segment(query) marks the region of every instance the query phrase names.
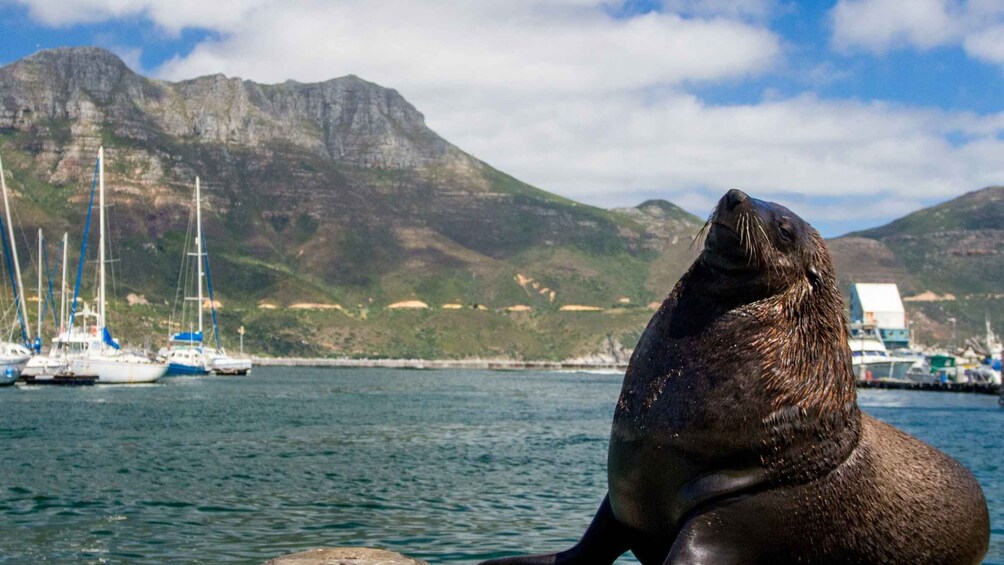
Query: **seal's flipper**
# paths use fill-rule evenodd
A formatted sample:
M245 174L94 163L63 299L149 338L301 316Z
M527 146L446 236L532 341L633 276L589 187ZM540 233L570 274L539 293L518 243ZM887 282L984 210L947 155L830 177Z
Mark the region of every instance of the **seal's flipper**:
M603 500L590 525L578 543L571 548L560 553L502 558L482 562L478 565L610 565L621 555L630 549L633 536L631 530L616 520L611 509L608 496Z

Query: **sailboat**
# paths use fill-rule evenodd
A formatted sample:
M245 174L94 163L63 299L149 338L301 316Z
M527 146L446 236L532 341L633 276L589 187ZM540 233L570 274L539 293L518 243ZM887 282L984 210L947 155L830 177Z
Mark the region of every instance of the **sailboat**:
M44 310L43 305L47 307L52 304L55 330L57 334L63 330L62 324L66 317L66 270L68 234L64 233L62 240L62 258L63 262L61 303L58 314L55 308L55 302L52 291L52 273L48 269L48 262L45 257L43 232L39 228L38 237L38 263L39 267L37 296L38 304L36 336L33 348L36 354L30 359L22 372L22 381L28 378L54 374L59 372L65 364L59 355L55 355L55 350L51 349L48 353L42 354L42 341ZM43 273L48 280L49 286L48 296L43 295Z
M21 283L20 271L11 219L8 195L2 161L0 161L0 185L2 192L7 225L5 230L0 219L0 231L4 231L0 236L2 240L14 298L14 306L17 310L23 344L19 344L8 341L0 341L0 386L8 386L16 382L31 356L30 346L31 342L30 327L27 323L27 310L22 294L23 285Z
M86 304L78 313L77 306L86 251L95 188L93 184L81 248L72 303L67 319L69 324L53 341L53 356L63 360L63 373L73 375L96 376L98 384L126 384L155 382L166 373L167 364L156 362L144 355L124 351L113 337L107 324L106 305L106 225L104 195L104 154L102 146L98 153L96 183L98 187L99 202L98 285L95 309L88 308Z
M194 257L195 277L194 284L195 296L187 296L185 276L191 272L185 268L187 262L183 260L181 272L179 276L179 290L183 293L181 317L183 323L186 318L185 314L190 310L185 306L190 301L194 301L196 305L194 309L196 326L170 335L168 348L160 353L169 362L168 375L205 375L212 371L218 374L245 374L251 370L250 360L245 358L237 358L227 355L220 342L218 321L204 233L201 218L201 195L200 180L197 176L195 183L194 202L195 220L194 225L195 233L193 238L194 252L185 251L185 258ZM203 282L204 278L209 297L212 325L215 341L215 350L208 350L204 345L204 305Z
M183 293L180 318L185 321L190 310L187 305L190 300L195 302L194 310L197 327L169 335L168 347L160 353L168 362L167 375L207 375L211 370L210 361L203 347L204 328L203 303L203 262L204 252L202 246L203 240L201 236L201 198L199 177L195 183L195 221L194 252L183 249L184 254L179 279L179 290ZM196 296L187 296L185 277L192 272L187 268L189 257L194 257L195 275L194 288ZM173 328L173 315L169 329ZM187 235L191 235L191 225Z

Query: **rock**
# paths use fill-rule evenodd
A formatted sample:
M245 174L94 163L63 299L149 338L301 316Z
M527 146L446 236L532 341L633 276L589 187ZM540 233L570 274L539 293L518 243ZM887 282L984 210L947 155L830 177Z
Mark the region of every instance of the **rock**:
M77 143L84 136L96 147L105 131L142 144L165 134L204 142L260 149L278 141L298 147L335 161L366 168L408 169L428 166L472 168L474 160L427 128L422 114L396 92L351 75L319 83L305 84L290 81L269 86L217 74L174 83L149 79L136 74L111 52L97 47L47 49L0 68L0 128L28 131L70 121ZM162 171L163 162L151 163L154 171ZM41 138L53 138L57 133L47 131Z
M427 565L427 562L413 559L397 553L384 550L369 548L319 548L280 557L267 561L262 565Z

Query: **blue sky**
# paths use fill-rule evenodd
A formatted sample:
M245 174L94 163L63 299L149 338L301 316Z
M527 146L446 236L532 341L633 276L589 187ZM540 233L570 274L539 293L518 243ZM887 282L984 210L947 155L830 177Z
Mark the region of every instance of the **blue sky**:
M1004 3L988 0L848 0L798 3L775 0L681 0L616 2L597 0L464 0L359 2L312 0L177 0L169 4L145 0L0 0L0 63L10 62L44 48L97 44L118 53L136 72L170 81L218 72L264 82L319 81L351 73L398 90L424 113L430 126L456 145L495 166L541 188L599 206L630 206L649 198L665 198L703 216L721 193L732 186L786 204L830 236L884 223L919 208L1004 180L1004 39Z

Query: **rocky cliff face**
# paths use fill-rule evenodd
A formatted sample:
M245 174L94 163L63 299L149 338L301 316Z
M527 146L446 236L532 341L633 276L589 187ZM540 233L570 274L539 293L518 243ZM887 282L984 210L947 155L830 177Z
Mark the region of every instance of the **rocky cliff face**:
M614 339L628 348L649 314L644 305L661 300L697 255L692 240L702 221L665 201L651 201L630 209L607 211L578 204L531 187L462 152L427 127L421 114L395 91L352 76L311 84L291 82L269 85L216 75L175 83L149 79L133 73L114 55L96 47L45 51L0 68L0 144L22 231L69 232L78 242L98 146L106 147L106 177L121 296L133 291L159 305L173 296L195 176L202 177L206 231L216 276L228 301L247 304L339 303L350 316L338 331L319 325L313 331L341 348L373 354L362 343L397 344L388 334L354 334L373 311L402 300L485 306L515 319L519 329L500 339L503 323L494 318L443 320L400 352L434 356L456 342L455 352L542 356L583 355L603 350ZM1004 274L1000 209L1004 188L978 192L880 228L833 241L834 257L845 280L895 279L907 294L929 290L959 296L993 293ZM557 310L562 305L598 306L617 312L638 308L629 318L597 317L585 324L568 322ZM330 353L293 332L282 345L257 344L277 352ZM963 318L963 309L939 303L923 311L927 319ZM254 322L281 335L285 327L264 318ZM565 340L560 346L546 340L559 335Z
M195 176L202 177L206 231L216 271L230 300L250 304L339 303L365 317L368 310L403 300L485 306L498 311L556 311L563 304L607 306L629 304L639 308L667 293L698 224L667 202L617 213L584 206L531 187L466 154L426 127L422 114L395 91L352 76L311 84L292 82L270 85L216 75L174 83L149 79L131 72L114 54L95 48L47 50L0 68L0 144L24 230L68 231L78 240L98 146L105 146L108 199L113 203L111 224L124 270L119 280L122 295L131 291L157 305L172 296ZM585 340L581 353L610 338L599 325Z
M76 141L96 141L103 126L119 138L144 143L160 134L205 143L257 148L280 141L334 160L361 167L408 169L444 164L473 166L472 160L426 127L423 116L397 92L351 76L314 84L302 84L290 81L279 85L264 85L216 74L175 84L148 79L131 72L115 55L98 48L78 48L44 51L0 69L0 127L23 131L47 127L53 122L69 122Z

